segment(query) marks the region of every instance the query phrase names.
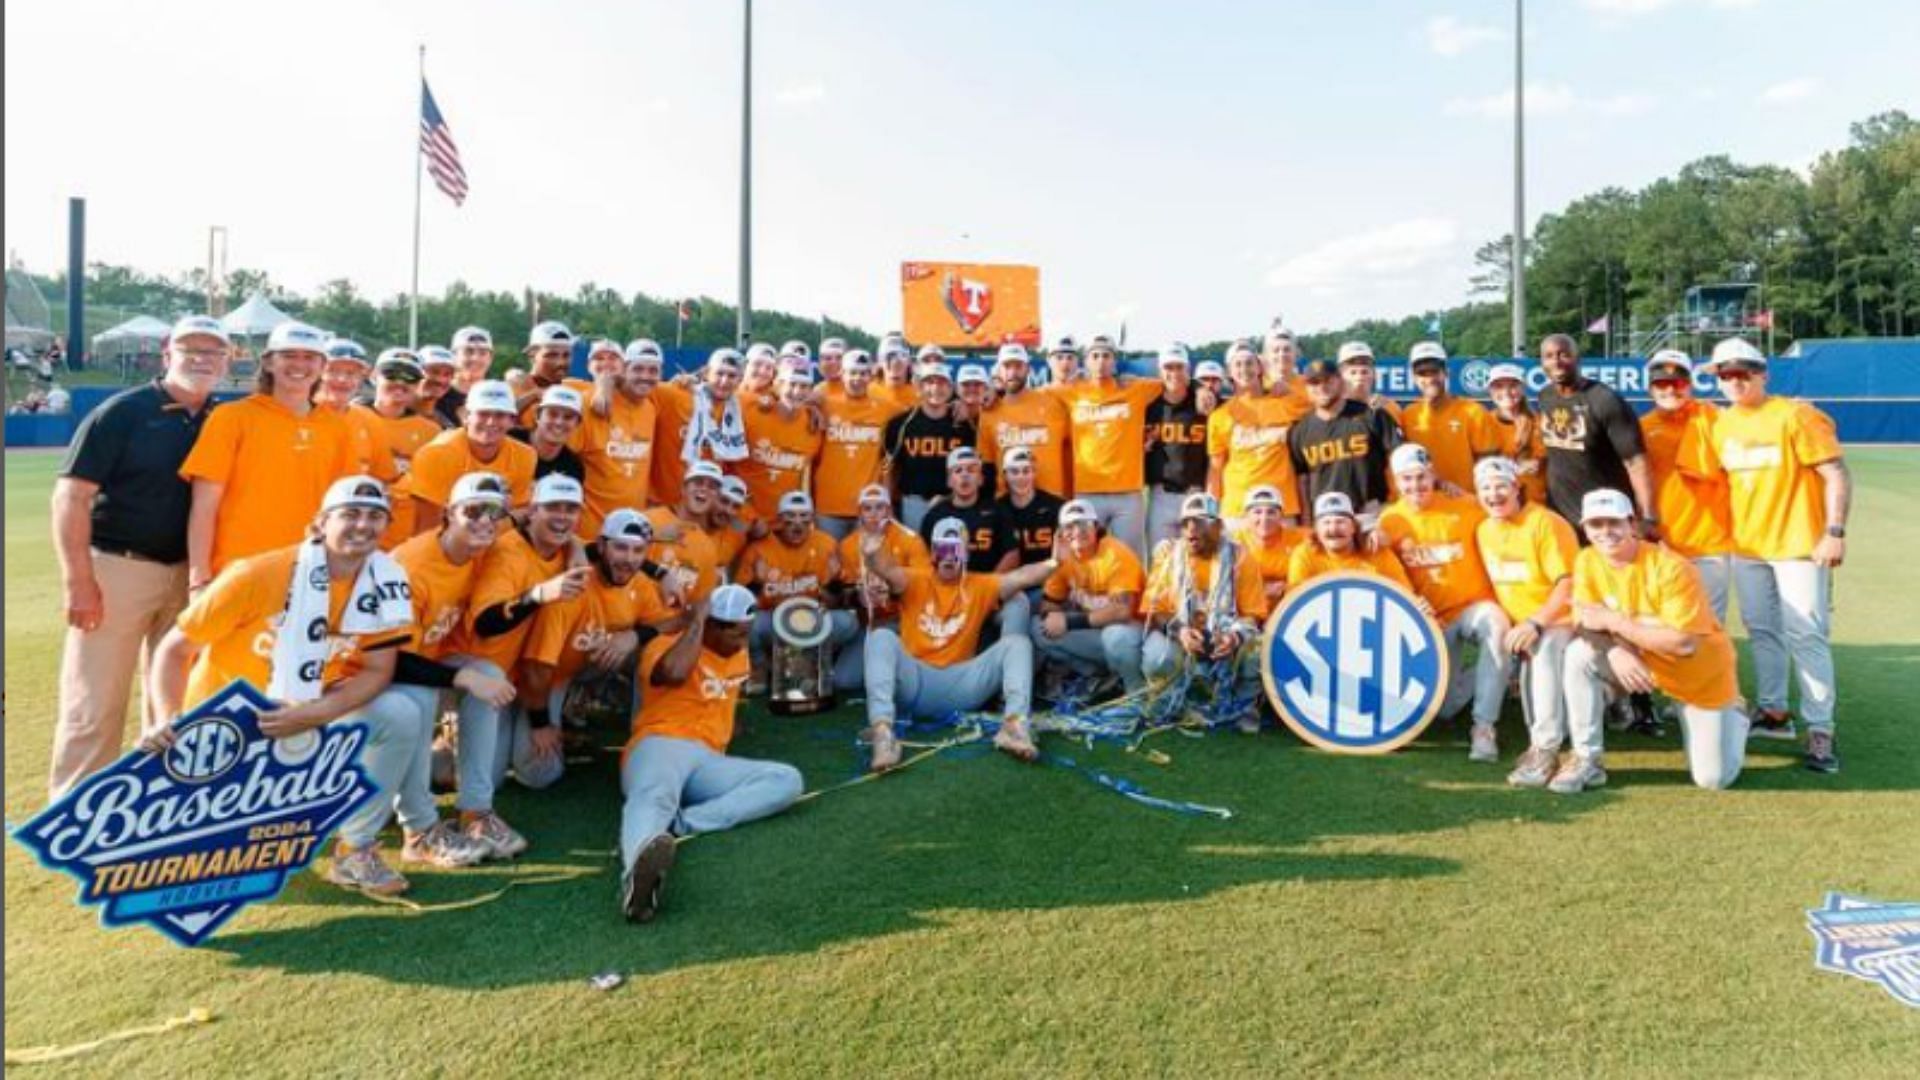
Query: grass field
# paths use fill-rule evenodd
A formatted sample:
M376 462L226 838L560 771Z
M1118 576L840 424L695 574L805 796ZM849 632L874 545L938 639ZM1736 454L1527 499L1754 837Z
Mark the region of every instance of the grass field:
M816 800L783 817L686 846L660 923L631 928L614 908L618 784L610 760L574 770L560 789L538 796L509 788L501 809L535 841L521 866L414 876L421 902L477 896L515 877L568 869L591 877L514 891L476 909L417 915L347 895L306 874L274 905L248 910L205 948L184 951L141 929L108 933L74 903L75 885L6 845L6 1045L77 1042L207 1006L218 1021L32 1070L47 1075L145 1074L1030 1075L1528 1074L1909 1076L1920 1059L1920 1015L1867 984L1815 971L1803 913L1833 889L1889 900L1920 900L1920 732L1912 708L1920 674L1920 620L1907 585L1920 528L1920 452L1859 450L1854 549L1836 587L1842 775L1815 777L1782 744L1757 744L1738 789L1712 795L1689 786L1676 740L1612 739L1609 789L1574 799L1506 789L1503 771L1466 762L1464 727L1439 724L1410 749L1379 761L1326 756L1279 735L1163 739L1164 766L1115 749L1072 753L1168 796L1233 807L1231 822L1137 807L1070 772L961 753ZM63 619L45 515L54 455L6 455L6 578L6 816L17 822L42 805ZM736 749L799 763L814 788L850 777L852 716L802 722L752 715ZM586 979L608 969L630 974L624 989L599 993ZM1524 740L1512 709L1500 732L1509 760Z

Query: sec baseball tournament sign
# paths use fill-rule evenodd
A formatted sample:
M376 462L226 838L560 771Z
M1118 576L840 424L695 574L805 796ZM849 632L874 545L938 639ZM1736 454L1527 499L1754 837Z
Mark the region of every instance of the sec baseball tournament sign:
M81 881L80 904L101 907L102 922L110 928L145 922L181 945L199 945L248 904L276 897L291 876L309 866L334 828L374 793L358 762L369 733L363 724L339 723L277 741L262 734L256 717L274 706L245 681L236 681L175 722L176 742L162 755L133 751L85 781L15 831L13 836L47 865Z
M1415 604L1414 597L1394 583L1372 575L1343 573L1317 578L1287 595L1269 620L1260 663L1268 697L1284 723L1308 743L1328 751L1357 754L1387 753L1416 738L1437 713L1446 693L1450 670L1441 628Z

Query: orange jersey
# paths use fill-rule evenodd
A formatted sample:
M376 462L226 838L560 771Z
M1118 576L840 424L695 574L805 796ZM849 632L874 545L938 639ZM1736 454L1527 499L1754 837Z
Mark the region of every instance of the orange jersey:
M1416 593L1428 601L1442 625L1452 622L1461 612L1474 603L1495 598L1477 543L1477 527L1488 516L1473 496L1448 497L1436 492L1428 508L1417 510L1403 498L1390 504L1380 515L1379 528L1397 555Z
M355 464L351 437L345 421L337 412L315 407L304 417L295 414L266 394L255 394L213 408L179 472L186 481L203 480L225 486L213 533L212 568L216 573L234 560L300 543L318 511L332 481L354 473Z
M1656 544L1640 543L1634 560L1625 567L1614 568L1596 548L1581 550L1574 564L1574 602L1603 606L1645 626L1663 626L1697 636L1695 653L1686 657L1669 656L1648 650L1639 651L1660 690L1685 704L1713 710L1724 707L1738 699L1736 653L1727 634L1715 616L1697 569L1685 557Z
M542 557L519 530L506 530L492 545L477 576L466 615L457 631L447 640L446 655L467 655L490 661L512 678L535 618L529 618L505 633L491 637L480 637L475 624L480 614L493 606L520 596L536 585L566 571L570 552L563 546L550 557Z
M743 417L749 456L729 470L740 477L748 486L750 506L766 520L776 518L780 497L792 491L807 492L809 471L824 442L824 433L813 428L813 413L806 409L797 409L791 417L782 417L777 406L763 410L757 406L746 406Z
M1514 517L1504 520L1489 516L1478 524L1474 533L1488 577L1500 606L1516 624L1536 615L1547 602L1559 581L1570 576L1579 544L1571 525L1551 510L1541 505L1525 504ZM1552 625L1566 625L1569 620L1565 614Z
M446 556L438 531L411 537L392 553L409 574L417 635L410 650L426 658L438 660L449 654L448 644L465 620L485 553L477 554L462 565L456 565Z
M761 608L770 610L789 598L800 597L823 600L825 587L840 577L840 558L835 541L823 531L815 528L801 545L791 546L773 534L747 545L740 557L735 582L756 592Z
M597 536L603 519L617 508L645 509L652 475L652 453L655 440L656 410L651 395L636 402L616 390L607 400L609 415L603 419L594 408L589 407L576 433L585 478L583 486L585 503L579 531L582 536Z
M876 380L870 384L868 392L870 396L893 407L896 412L905 410L916 404L918 399L914 385L910 382L895 384L888 383L882 380Z
M1518 423L1501 418L1498 413L1489 410L1500 437L1500 453L1515 462L1519 470L1520 484L1528 503L1547 506L1546 451L1540 418L1537 414L1532 416L1526 446L1520 446Z
M695 396L690 390L664 382L655 387L650 396L656 408L655 436L651 454L652 460L651 497L657 501L670 502L680 499L687 466L683 458L687 429L695 403ZM743 426L757 407L743 388L740 392L740 407ZM727 463L717 462L725 471L738 474L745 462ZM724 414L724 403L714 403L714 421ZM703 453L703 459L713 460L710 453Z
M925 543L918 535L897 522L890 521L887 525L881 546L895 563L904 569L932 569L931 556ZM860 585L866 563L860 547L861 530L857 529L838 542L842 580L850 584ZM889 600L871 613L874 620L881 621L898 614L898 600Z
M1470 399L1450 396L1439 405L1423 400L1407 405L1399 417L1406 439L1427 448L1438 478L1467 492L1474 489L1473 466L1478 457L1502 454L1506 441L1499 426L1485 408Z
M1250 527L1241 530L1232 537L1240 547L1243 557L1254 565L1259 574L1269 605L1282 594L1286 586L1293 552L1300 546L1312 538L1312 531L1304 527L1282 526L1272 537L1264 540Z
M1089 612L1104 608L1124 595L1130 596L1129 604L1136 607L1145 587L1145 572L1138 558L1128 547L1110 535L1101 537L1094 551L1084 560L1068 551L1058 567L1044 584L1044 595L1047 600L1068 605L1072 609Z
M943 668L966 661L976 656L980 632L985 622L1000 605L999 575L966 573L953 585L941 581L932 569L907 569L907 586L898 601L901 609L900 632L906 651L921 662Z
M352 473L370 475L391 486L399 477L400 473L380 417L365 405L352 404L343 410L332 410L346 423L353 459Z
M1069 416L1059 396L1030 390L1012 398L1002 398L979 418L978 449L984 461L998 467L1006 451L1024 447L1033 454L1036 487L1064 498L1071 494L1069 471ZM998 480L998 492L1005 494L1007 487L1003 473Z
M191 601L175 623L188 639L202 648L190 672L182 709L189 709L213 696L234 679L245 679L264 693L272 677L271 659L286 606L300 547L296 545L236 561ZM356 674L364 667L364 653L375 649L402 647L413 635L412 627L403 627L377 635L354 636L337 633L353 590L351 581L329 582L328 651L323 683L329 686Z
M1301 406L1300 399L1290 396L1240 395L1215 410L1208 418L1208 456L1225 459L1221 475L1221 513L1232 518L1242 515L1245 496L1254 486L1271 485L1279 491L1285 516L1300 516L1302 512L1296 476L1292 463L1288 437L1292 426L1312 410Z
M534 474L538 458L532 447L515 439L503 438L492 461L482 461L477 455L464 429L452 429L442 433L415 454L409 472L409 488L412 495L444 509L458 480L470 472L491 471L507 480L511 506L525 506L531 499Z
M688 598L690 604L705 599L717 585L720 564L714 540L700 526L682 521L670 507L655 507L644 514L653 527L657 536L648 553L648 559L667 567L685 567L695 572L696 582ZM676 527L683 533L677 541L669 543L659 539L662 532Z
M393 461L398 477L388 488L392 511L390 525L381 542L382 549L392 551L414 534L414 512L409 475L411 460L416 452L444 431L434 420L412 413L402 413L398 418L388 418L369 408L365 411L375 424Z
M652 677L661 660L683 634L662 634L648 643L641 652L638 673L639 707L632 720L632 734L624 751L629 754L640 741L650 736L667 736L701 742L716 752L724 753L731 740L738 700L749 675L749 656L745 648L726 658L703 647L689 678L678 686L654 685Z
M750 506L743 506L736 513L732 523L723 527L710 527L704 530L714 547L716 569L728 572L730 581L732 570L739 555L749 541L753 523L759 519Z
M1075 495L1138 494L1144 489L1145 429L1147 408L1164 390L1158 381L1143 380L1126 383L1075 383L1059 395L1066 408L1072 456L1072 487Z
M1183 556L1184 541L1177 540L1162 544L1156 551L1155 560L1141 604L1142 613L1149 616L1178 616L1187 610L1190 603L1204 606L1212 586L1218 555L1205 559L1189 556L1191 569L1191 597L1179 592L1176 577L1175 561ZM1238 617L1264 618L1269 609L1260 573L1254 561L1243 550L1235 562L1233 587Z
M1312 579L1332 573L1349 572L1369 574L1394 581L1413 592L1413 586L1398 557L1391 551L1368 552L1358 546L1348 552L1336 553L1328 551L1315 539L1297 545L1290 556L1287 582L1289 590L1294 590Z
M1655 488L1655 505L1663 541L1678 553L1689 558L1725 554L1733 549L1730 494L1725 474L1715 466L1711 434L1719 409L1707 402L1693 401L1672 412L1656 409L1642 416L1640 421Z
M570 679L588 665L588 657L612 635L630 630L637 626L665 621L675 614L667 606L653 580L637 572L627 584L619 587L608 582L596 567L584 592L573 600L545 605L533 619L533 625L523 648L523 659L552 666L554 683Z
M1772 396L1756 408L1729 407L1721 411L1713 424L1713 450L1729 481L1735 554L1748 558L1769 560L1808 559L1827 528L1824 482L1813 467L1842 457L1832 419L1807 402Z
M886 424L899 410L890 403L869 395L854 399L842 392L838 398L829 398L826 407L828 422L813 475L814 498L818 514L839 517L857 517L859 491L879 480L884 455L882 441Z

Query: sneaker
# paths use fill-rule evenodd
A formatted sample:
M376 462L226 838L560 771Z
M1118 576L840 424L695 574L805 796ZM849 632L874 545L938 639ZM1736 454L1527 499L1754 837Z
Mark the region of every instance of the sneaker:
M1507 778L1509 785L1517 787L1532 788L1546 787L1555 774L1558 755L1558 750L1535 746L1531 746L1521 756Z
M1031 762L1039 756L1024 717L1008 717L1001 724L993 739L995 748L1019 760Z
M1796 740L1796 730L1792 715L1785 710L1761 710L1752 715L1748 738L1762 738L1789 741Z
M1814 730L1809 732L1803 761L1806 768L1812 771L1825 774L1836 774L1840 767L1832 733L1825 730Z
M478 864L491 854L491 847L469 837L450 821L440 820L426 830L408 835L402 849L401 862L429 865L442 868L462 868Z
M483 811L471 819L462 822L460 829L467 838L483 846L488 852L487 857L495 859L514 858L528 849L528 841L504 822L498 815L491 811Z
M660 909L665 876L675 860L676 844L672 836L662 833L654 836L645 842L632 865L628 867L622 878L620 900L622 911L628 922L641 923L651 921Z
M1605 726L1609 731L1622 732L1629 730L1636 722L1629 698L1622 697L1612 701L1606 706L1604 720Z
M879 723L869 726L869 736L871 747L870 770L876 772L886 771L898 765L902 755L900 745L891 723Z
M409 888L408 880L381 860L376 844L351 850L339 846L325 876L328 881L339 886L381 896L399 895Z
M1499 759L1498 743L1496 730L1492 727L1475 725L1471 732L1470 762L1487 763L1497 763Z
M1652 696L1647 694L1636 694L1628 698L1630 721L1627 730L1632 733L1657 738L1665 737L1666 732L1663 721L1654 707Z
M1242 735L1259 735L1263 727L1263 719L1260 712L1257 708L1250 707L1236 719L1236 728Z
M750 675L742 690L743 695L750 697L758 697L766 695L769 691L769 682L765 675L757 672Z
M436 737L431 749L430 784L435 793L453 792L458 790L458 768L455 742L446 732Z
M1038 698L1050 703L1058 703L1065 694L1069 674L1060 664L1049 664L1042 670L1035 693Z
M1607 775L1601 765L1599 757L1575 753L1570 756L1554 775L1548 785L1549 790L1557 794L1575 794L1589 789L1603 787L1607 781Z

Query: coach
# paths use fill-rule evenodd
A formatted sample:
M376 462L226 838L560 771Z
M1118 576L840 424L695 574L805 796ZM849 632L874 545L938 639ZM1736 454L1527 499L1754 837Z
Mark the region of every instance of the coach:
M1549 507L1570 523L1580 520L1584 495L1595 490L1631 491L1643 536L1657 540L1659 526L1654 499L1654 485L1641 428L1634 412L1613 389L1581 373L1577 346L1569 335L1555 333L1543 339L1540 349L1541 365L1551 381L1540 391L1541 437L1546 449L1546 466Z
M150 655L187 601L187 524L191 506L191 486L178 475L209 411L211 391L227 374L231 342L217 319L195 316L181 319L171 330L164 375L153 382L115 394L81 422L51 497L54 538L63 578L68 631L62 660L59 710L49 782L50 796L55 798L120 756L128 698L138 659Z

